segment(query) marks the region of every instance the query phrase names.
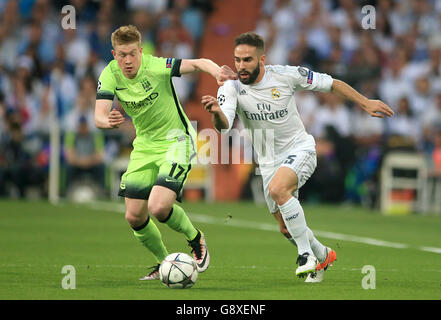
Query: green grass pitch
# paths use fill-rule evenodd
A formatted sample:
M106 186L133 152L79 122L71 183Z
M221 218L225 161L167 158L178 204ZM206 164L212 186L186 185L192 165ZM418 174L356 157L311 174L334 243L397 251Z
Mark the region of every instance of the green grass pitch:
M43 202L2 200L0 204L0 299L74 299L99 300L103 299L134 300L230 300L365 299L393 300L398 299L441 299L441 217L416 215L402 216L386 216L360 208L333 206L304 206L308 224L320 241L336 250L338 260L325 274L325 280L318 284L309 284L295 277L297 250L279 232L275 221L265 208L249 203L183 203L195 225L205 232L211 255L211 265L205 273L199 274L199 279L193 288L184 290L170 290L157 281L146 282L138 280L154 262L152 255L138 243L124 219L122 203L110 203L91 206L66 203L56 206ZM169 252L190 252L183 236L157 222ZM62 267L69 264L75 268L76 290L62 289ZM363 289L363 277L373 273L361 273L366 264L375 267L375 289Z

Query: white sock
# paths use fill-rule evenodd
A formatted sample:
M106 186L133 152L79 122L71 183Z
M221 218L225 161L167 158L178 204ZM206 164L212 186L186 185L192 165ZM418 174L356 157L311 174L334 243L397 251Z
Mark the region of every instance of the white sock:
M307 232L310 245L312 250L314 254L321 263L325 261L326 257L326 247L317 240L313 234L313 232L307 226ZM290 243L297 247L295 240L291 237L292 238L287 238Z
M312 251L313 251L314 254L321 263L325 261L326 257L326 247L317 240L314 235L312 231L307 226L307 232Z
M279 207L282 216L285 223L286 227L290 233L294 240L297 246L299 255L307 252L312 255L314 254L310 245L309 240L305 218L303 210L299 202L295 197L291 197L287 202Z

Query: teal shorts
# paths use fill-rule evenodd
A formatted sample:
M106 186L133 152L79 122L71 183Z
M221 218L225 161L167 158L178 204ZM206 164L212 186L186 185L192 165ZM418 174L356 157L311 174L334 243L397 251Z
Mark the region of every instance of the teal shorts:
M137 199L148 199L153 186L157 185L165 187L176 192L178 201L181 201L183 188L195 159L196 159L196 147L191 136L184 135L169 141L152 142L140 137L136 137L133 143L133 150L130 155L130 159L127 170L122 176L118 196Z

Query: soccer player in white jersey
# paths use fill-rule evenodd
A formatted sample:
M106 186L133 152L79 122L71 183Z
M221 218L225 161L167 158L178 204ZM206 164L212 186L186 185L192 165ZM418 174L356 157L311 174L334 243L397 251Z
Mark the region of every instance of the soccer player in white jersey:
M236 113L249 133L256 151L263 180L265 197L270 211L279 223L280 230L291 242L297 246L298 252L296 275L302 277L308 275L306 282L322 282L324 270L336 260L335 251L319 242L307 226L303 209L298 200L298 190L305 183L315 170L316 162L315 139L306 132L298 112L295 100L295 91L306 90L332 92L354 102L373 117L393 116L393 111L381 101L368 99L344 82L333 78L326 74L314 72L304 67L272 65L265 65L264 42L262 37L252 32L248 32L238 36L235 40L234 58L239 80L228 80L218 91L217 99L207 94L201 98L201 103L212 115L212 121L215 128L223 134L231 129Z

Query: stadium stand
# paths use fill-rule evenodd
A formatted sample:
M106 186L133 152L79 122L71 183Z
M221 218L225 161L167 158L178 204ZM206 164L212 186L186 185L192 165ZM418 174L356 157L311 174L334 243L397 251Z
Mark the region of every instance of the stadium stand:
M76 0L68 1L34 0L28 1L0 0L0 197L47 197L50 155L50 128L55 110L61 130L61 143L67 131L74 130L74 118L85 116L93 132L90 116L93 111L91 85L111 58L110 33L121 24L132 23L142 30L144 51L157 55L183 58L206 57L233 67L233 38L241 32L255 30L267 40L267 64L302 65L346 81L367 96L383 100L397 113L390 119L372 119L353 106L327 94L298 93L297 99L300 112L307 128L316 138L319 164L313 177L299 195L309 202L339 202L356 203L380 208L380 173L385 155L402 150L424 157L427 170L427 206L440 210L439 188L441 177L440 151L441 113L441 5L439 1L424 0L384 1L318 0L307 1L287 0L251 0L247 1L219 0L104 1ZM234 200L252 197L255 184L249 181L255 177L254 165L214 165L196 169L199 184L188 185L188 198L199 199L204 196L217 200ZM216 82L204 73L197 77L183 77L173 81L190 120L197 121L198 130L211 127L209 116L200 106L199 100L202 94L216 94ZM105 132L104 164L106 168L105 188L110 195L115 177L113 162L128 157L133 137L133 127L129 123L114 132ZM76 8L76 29L63 30L60 24L62 17L61 10L67 4ZM368 3L376 8L376 29L362 29L363 14L361 8ZM66 157L60 154L61 167L65 169ZM203 186L204 192L193 192L198 187Z

